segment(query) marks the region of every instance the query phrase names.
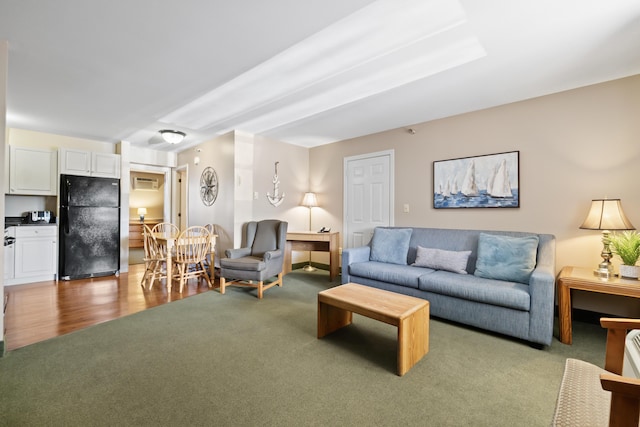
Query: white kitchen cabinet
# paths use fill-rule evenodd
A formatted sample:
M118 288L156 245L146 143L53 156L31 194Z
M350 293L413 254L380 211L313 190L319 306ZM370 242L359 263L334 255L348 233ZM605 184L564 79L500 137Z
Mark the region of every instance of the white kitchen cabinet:
M120 155L116 154L93 152L84 150L60 148L60 173L74 175L103 177L120 178Z
M54 224L53 226L20 226L15 229L16 238L14 246L14 278L6 280L6 284L30 283L40 281L54 280L57 270L57 228Z
M57 195L57 151L15 146L10 146L9 165L9 194L14 195Z

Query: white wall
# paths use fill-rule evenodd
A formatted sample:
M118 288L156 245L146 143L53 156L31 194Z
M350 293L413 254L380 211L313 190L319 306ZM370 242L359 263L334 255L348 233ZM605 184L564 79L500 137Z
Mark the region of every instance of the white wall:
M395 218L397 226L415 226L529 231L554 234L557 239L557 268L569 265L594 268L600 260L601 245L599 232L579 229L593 198L621 198L626 214L636 227L640 227L640 199L637 187L638 168L640 163L640 75L476 112L410 126L417 131L413 136L405 128L393 130L311 149L310 156L311 187L319 193L326 219L318 220L333 224L341 232L343 183L342 158L349 156L389 149L395 149ZM520 177L521 207L517 209L433 209L432 204L432 161L520 150ZM611 314L640 316L637 300L576 293L575 306L596 311L606 305ZM410 213L403 213L403 204L410 204Z

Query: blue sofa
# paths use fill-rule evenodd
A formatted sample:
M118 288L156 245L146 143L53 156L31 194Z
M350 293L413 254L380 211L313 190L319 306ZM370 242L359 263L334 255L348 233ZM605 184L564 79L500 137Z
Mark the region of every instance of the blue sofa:
M422 228L378 227L368 246L344 249L342 256L342 283L354 282L429 300L431 315L526 340L538 347L551 344L553 332L555 280L555 239L554 235L519 232ZM529 264L529 269L523 268L520 264ZM449 264L448 258L453 259L453 268ZM522 260L522 255L527 253L529 257ZM462 262L462 268L454 266ZM515 268L516 276L510 271ZM423 266L412 265L417 262Z

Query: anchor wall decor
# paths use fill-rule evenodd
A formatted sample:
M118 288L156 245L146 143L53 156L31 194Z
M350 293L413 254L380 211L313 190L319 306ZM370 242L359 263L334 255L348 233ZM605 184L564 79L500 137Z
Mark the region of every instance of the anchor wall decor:
M278 176L278 166L279 162L275 162L275 173L272 181L274 186L273 196L267 191L267 196L268 200L274 207L278 207L283 201L286 193L279 194L279 188L280 182Z

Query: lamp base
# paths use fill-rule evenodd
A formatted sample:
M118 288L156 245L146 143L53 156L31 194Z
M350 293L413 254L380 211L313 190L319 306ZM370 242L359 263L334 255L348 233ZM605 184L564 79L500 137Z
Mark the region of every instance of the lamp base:
M613 269L613 265L609 262L604 262L600 264L599 264L598 268L593 271L594 275L601 278L606 278L606 279L615 277L616 276Z
M303 266L303 271L310 272L316 271L316 268L314 267L310 264L309 264L304 267Z

